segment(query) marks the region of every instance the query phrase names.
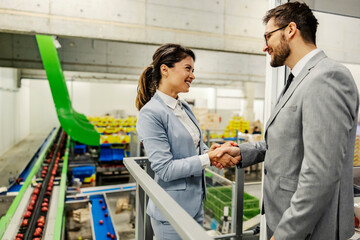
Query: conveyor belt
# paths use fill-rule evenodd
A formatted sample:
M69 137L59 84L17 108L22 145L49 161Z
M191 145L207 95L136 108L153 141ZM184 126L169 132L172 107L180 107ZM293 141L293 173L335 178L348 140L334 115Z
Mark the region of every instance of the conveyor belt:
M46 155L59 131L58 127L55 132L52 133L49 140L45 145L44 149L41 153L35 164L24 183L23 183L22 187L16 197L12 203L5 216L0 219L0 238L4 239L14 239L17 231L17 225L14 230L14 223L20 221L17 219L21 219L17 213L19 209L25 210L25 206L22 206L21 202L23 201L23 197L26 196L26 192L30 189L30 196L32 190L30 185L34 176L35 176L39 169ZM9 233L4 236L5 232ZM10 222L13 222L10 227ZM17 215L16 219L13 218ZM23 215L23 211L22 213L19 215ZM13 236L9 238L9 236ZM28 199L28 197L25 198Z
M51 198L50 198L53 187L53 185L58 166L58 163L61 157L62 151L63 153L66 134L62 130L59 136L57 142L52 146L52 150L46 158L41 174L41 176L43 179L42 183L38 183L35 188L32 195L30 203L28 207L28 211L25 213L23 221L17 236L22 237L19 239L32 239L38 237L40 240L45 225L47 213Z

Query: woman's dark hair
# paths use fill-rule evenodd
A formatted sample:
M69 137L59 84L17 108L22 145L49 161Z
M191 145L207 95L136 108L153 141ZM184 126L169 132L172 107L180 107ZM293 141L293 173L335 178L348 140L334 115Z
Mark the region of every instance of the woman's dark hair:
M179 62L189 56L195 61L195 55L192 50L189 49L177 44L164 44L158 48L155 52L153 56L153 62L144 70L139 79L137 90L136 106L139 111L151 98L155 93L161 79L161 74L160 67L163 63L170 68L174 67L175 63Z
M291 22L295 22L299 30L301 35L305 42L316 44L316 34L318 23L317 19L316 19L308 5L306 3L294 2L290 2L280 5L275 8L269 10L266 14L263 19L264 24L267 24L270 19L274 17L275 24L280 27L287 25Z

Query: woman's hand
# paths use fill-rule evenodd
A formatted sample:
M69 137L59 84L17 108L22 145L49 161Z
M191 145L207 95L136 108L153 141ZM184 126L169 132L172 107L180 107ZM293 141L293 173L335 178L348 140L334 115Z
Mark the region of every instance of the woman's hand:
M213 151L218 148L225 147L231 147L238 146L238 144L232 141L228 141L230 142L227 142L221 145L222 144L215 143L210 147L209 152ZM214 166L219 169L222 169L224 166L220 163L215 160L212 156L213 160L214 161L210 160L212 166ZM240 161L240 158L235 159L239 161ZM210 154L209 157L210 159Z

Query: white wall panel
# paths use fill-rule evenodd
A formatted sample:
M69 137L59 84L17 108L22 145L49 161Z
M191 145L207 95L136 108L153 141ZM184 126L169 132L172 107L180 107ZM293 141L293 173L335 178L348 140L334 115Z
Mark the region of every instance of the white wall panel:
M55 127L59 126L59 122L57 117L53 100L50 90L49 84L47 80L36 80L32 79L30 82L30 133L35 134L42 133L40 134L48 133Z
M28 84L25 82L21 88L17 88L17 70L9 68L0 68L0 139L0 156L14 145L25 137L29 134L29 125L28 121L29 104L28 97L29 93Z
M315 15L319 22L317 38L318 47L324 50L327 55L332 58L338 61L348 63L355 63L359 64L360 48L360 44L359 40L360 34L359 30L360 28L360 19L353 18L328 14L324 13L316 12Z
M29 81L23 80L25 81L21 81L21 88L19 88L19 90L18 94L16 94L14 107L15 111L15 117L14 122L16 127L15 128L15 142L18 142L28 135L30 132L30 125L29 121L30 113L30 100L29 102L30 94L30 85Z
M214 97L214 92L212 88L200 88L191 86L188 93L181 93L180 92L179 97L184 100L195 100L195 107L202 108L214 109L215 107Z
M90 87L90 93L88 101L88 104L90 104L90 115L104 115L107 113L111 113L117 110L123 110L126 115L137 115L137 110L135 107L136 89L137 85L133 84L106 83L89 83Z
M69 94L72 104L73 107L76 111L85 115L90 115L91 113L91 104L89 104L89 100L91 97L91 87L89 83L88 82L72 81L67 81L67 85L69 93Z

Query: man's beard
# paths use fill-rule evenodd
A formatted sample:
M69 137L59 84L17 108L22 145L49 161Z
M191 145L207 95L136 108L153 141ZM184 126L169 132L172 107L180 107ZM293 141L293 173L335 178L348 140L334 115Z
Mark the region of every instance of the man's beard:
M290 54L290 48L288 43L285 39L285 37L283 33L280 42L280 44L278 45L271 61L270 64L272 67L276 67L283 66L286 60Z

